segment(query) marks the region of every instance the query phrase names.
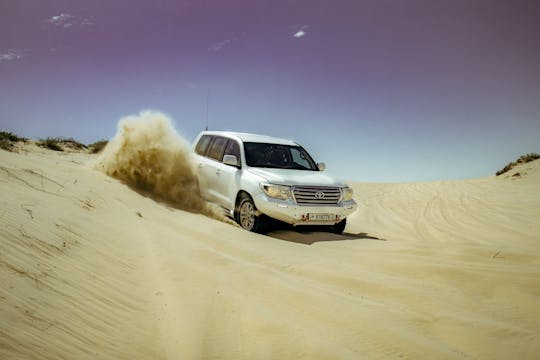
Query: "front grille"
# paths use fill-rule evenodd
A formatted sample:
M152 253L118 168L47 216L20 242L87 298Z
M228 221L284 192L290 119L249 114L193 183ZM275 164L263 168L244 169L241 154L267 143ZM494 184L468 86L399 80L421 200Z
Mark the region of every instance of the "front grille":
M333 205L338 203L341 196L341 192L339 188L335 187L321 187L299 186L294 186L293 189L293 194L295 199L298 204L321 205Z

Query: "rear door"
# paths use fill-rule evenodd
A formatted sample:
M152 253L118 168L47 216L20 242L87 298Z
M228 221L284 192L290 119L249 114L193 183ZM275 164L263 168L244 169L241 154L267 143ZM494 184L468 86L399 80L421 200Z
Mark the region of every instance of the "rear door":
M200 169L201 173L205 179L206 183L207 198L209 201L221 204L219 193L219 175L222 170L223 163L221 163L228 140L227 138L220 136L214 136L214 137L206 153L206 156Z
M233 209L240 176L240 171L238 167L227 165L221 162L217 165L217 169L215 173L215 197L218 204L229 210ZM238 142L232 139L228 139L223 155L221 157L221 161L224 155L235 155L240 163L241 158L240 149Z

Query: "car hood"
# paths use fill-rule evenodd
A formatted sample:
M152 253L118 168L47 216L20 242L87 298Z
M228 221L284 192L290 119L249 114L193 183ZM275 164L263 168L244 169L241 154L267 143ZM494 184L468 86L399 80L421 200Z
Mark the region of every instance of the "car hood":
M298 185L321 186L328 186L343 187L347 185L320 171L312 171L288 169L262 168L249 168L248 171L263 178L270 183L284 185Z

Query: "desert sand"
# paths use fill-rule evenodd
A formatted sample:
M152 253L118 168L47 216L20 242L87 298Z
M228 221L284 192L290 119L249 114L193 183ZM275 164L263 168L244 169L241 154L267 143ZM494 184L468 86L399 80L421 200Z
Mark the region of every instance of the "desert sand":
M359 210L351 217L344 235L283 229L264 235L249 233L233 225L159 201L95 169L96 155L74 152L56 152L25 144L15 153L0 150L0 359L523 359L537 359L540 351L540 160L517 167L507 175L470 180L399 184L353 183Z

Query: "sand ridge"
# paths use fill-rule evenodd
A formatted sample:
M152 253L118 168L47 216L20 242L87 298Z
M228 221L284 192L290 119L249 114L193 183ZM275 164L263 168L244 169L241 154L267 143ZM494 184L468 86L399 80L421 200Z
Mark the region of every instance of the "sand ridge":
M223 222L157 202L92 168L93 156L85 154L33 150L17 154L0 151L0 285L0 359L24 358L55 359L63 358L166 359L289 359L377 359L400 358L423 359L535 359L540 349L539 329L540 319L540 161L522 165L524 176L409 184L354 184L359 209L351 218L344 235L279 230L264 236L246 232Z

